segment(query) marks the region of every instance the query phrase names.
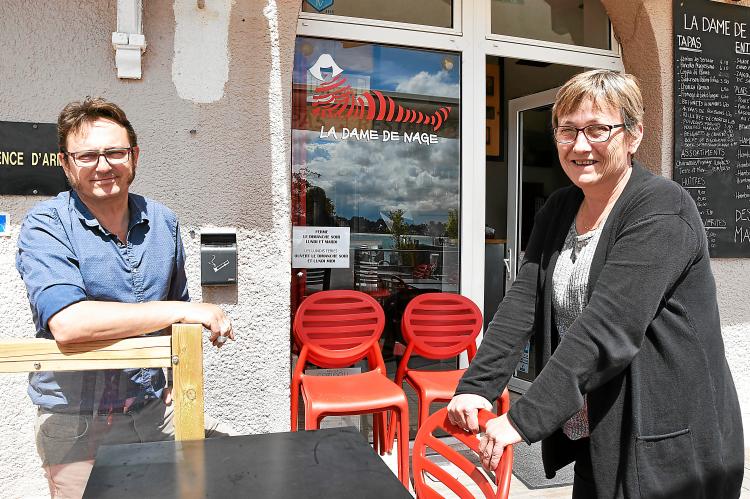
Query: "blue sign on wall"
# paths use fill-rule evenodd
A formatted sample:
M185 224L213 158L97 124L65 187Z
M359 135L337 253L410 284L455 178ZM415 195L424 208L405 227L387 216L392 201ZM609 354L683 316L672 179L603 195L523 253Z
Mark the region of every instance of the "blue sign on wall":
M321 12L327 8L331 7L335 0L306 0L308 4L315 8L319 12Z

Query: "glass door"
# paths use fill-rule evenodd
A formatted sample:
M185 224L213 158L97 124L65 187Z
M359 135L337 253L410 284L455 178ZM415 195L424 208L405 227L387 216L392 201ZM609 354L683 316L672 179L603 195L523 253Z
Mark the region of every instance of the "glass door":
M560 165L555 144L552 137L552 107L558 87L545 91L510 100L508 106L509 138L507 259L508 267L508 286L513 282L531 232L535 215L552 192L570 184ZM508 386L515 391L524 392L537 375L533 336L524 349L514 376Z
M558 88L553 88L545 91L509 100L508 105L509 154L508 185L507 252L508 264L507 286L513 282L533 223L533 217L545 199L544 190L545 178L551 175L549 169L560 169L551 133L551 111Z
M295 53L292 118L292 281L291 296L292 314L307 296L325 290L356 290L372 296L382 306L386 320L381 345L389 377L393 378L405 347L400 325L406 304L419 294L430 292L459 293L460 287L461 65L460 53L381 44L298 36ZM439 360L411 357L409 364L413 369L448 370L457 368L457 358Z

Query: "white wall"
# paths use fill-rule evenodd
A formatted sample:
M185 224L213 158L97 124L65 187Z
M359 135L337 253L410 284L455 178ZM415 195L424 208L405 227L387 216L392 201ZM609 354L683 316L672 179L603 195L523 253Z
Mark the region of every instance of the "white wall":
M188 277L192 300L219 303L231 314L239 340L218 352L205 342L206 412L245 433L285 431L289 423L289 299L290 247L288 156L292 56L299 2L268 0L206 0L203 11L193 1L144 2L144 29L148 47L143 59L142 81L118 81L110 39L116 25L116 2L105 0L76 1L2 0L0 12L0 121L54 122L65 102L99 94L123 106L138 133L142 154L132 191L163 201L179 215L188 258ZM44 496L47 492L33 441L34 408L25 393L27 379L22 375L0 375L0 497ZM1 196L0 211L11 214L10 237L0 239L0 338L33 336L34 329L24 287L14 267L15 244L20 222L28 209L45 197ZM236 288L200 288L199 229L213 226L237 228L240 278ZM181 55L196 52L219 64L208 66L198 58L192 63ZM197 36L184 36L186 28Z
M746 452L750 447L750 363L747 358L750 351L750 278L750 259L712 259L711 264L717 284L717 291L722 323L722 333L724 340L727 359L734 380L743 414L744 437Z

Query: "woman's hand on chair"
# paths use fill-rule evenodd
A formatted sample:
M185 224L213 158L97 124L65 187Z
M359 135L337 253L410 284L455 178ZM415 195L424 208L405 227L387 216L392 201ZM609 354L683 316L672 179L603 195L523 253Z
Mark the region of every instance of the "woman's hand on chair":
M504 450L507 445L511 445L523 441L520 435L517 431L510 423L506 414L490 420L487 424L485 431L480 440L479 448L480 454L479 454L481 463L485 470L492 471L498 466Z
M453 397L447 408L449 421L456 426L468 432L479 433L478 410L481 409L492 410L492 403L480 395L470 394L460 394Z

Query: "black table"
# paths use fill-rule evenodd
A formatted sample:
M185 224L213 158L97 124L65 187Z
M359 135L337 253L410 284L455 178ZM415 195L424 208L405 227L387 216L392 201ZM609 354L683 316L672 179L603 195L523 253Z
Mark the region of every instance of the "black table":
M149 497L170 498L222 498L245 497L270 498L412 498L410 494L355 428L335 428L322 430L212 438L200 441L146 443L104 446L100 448L84 494L85 498L115 498L144 499Z

